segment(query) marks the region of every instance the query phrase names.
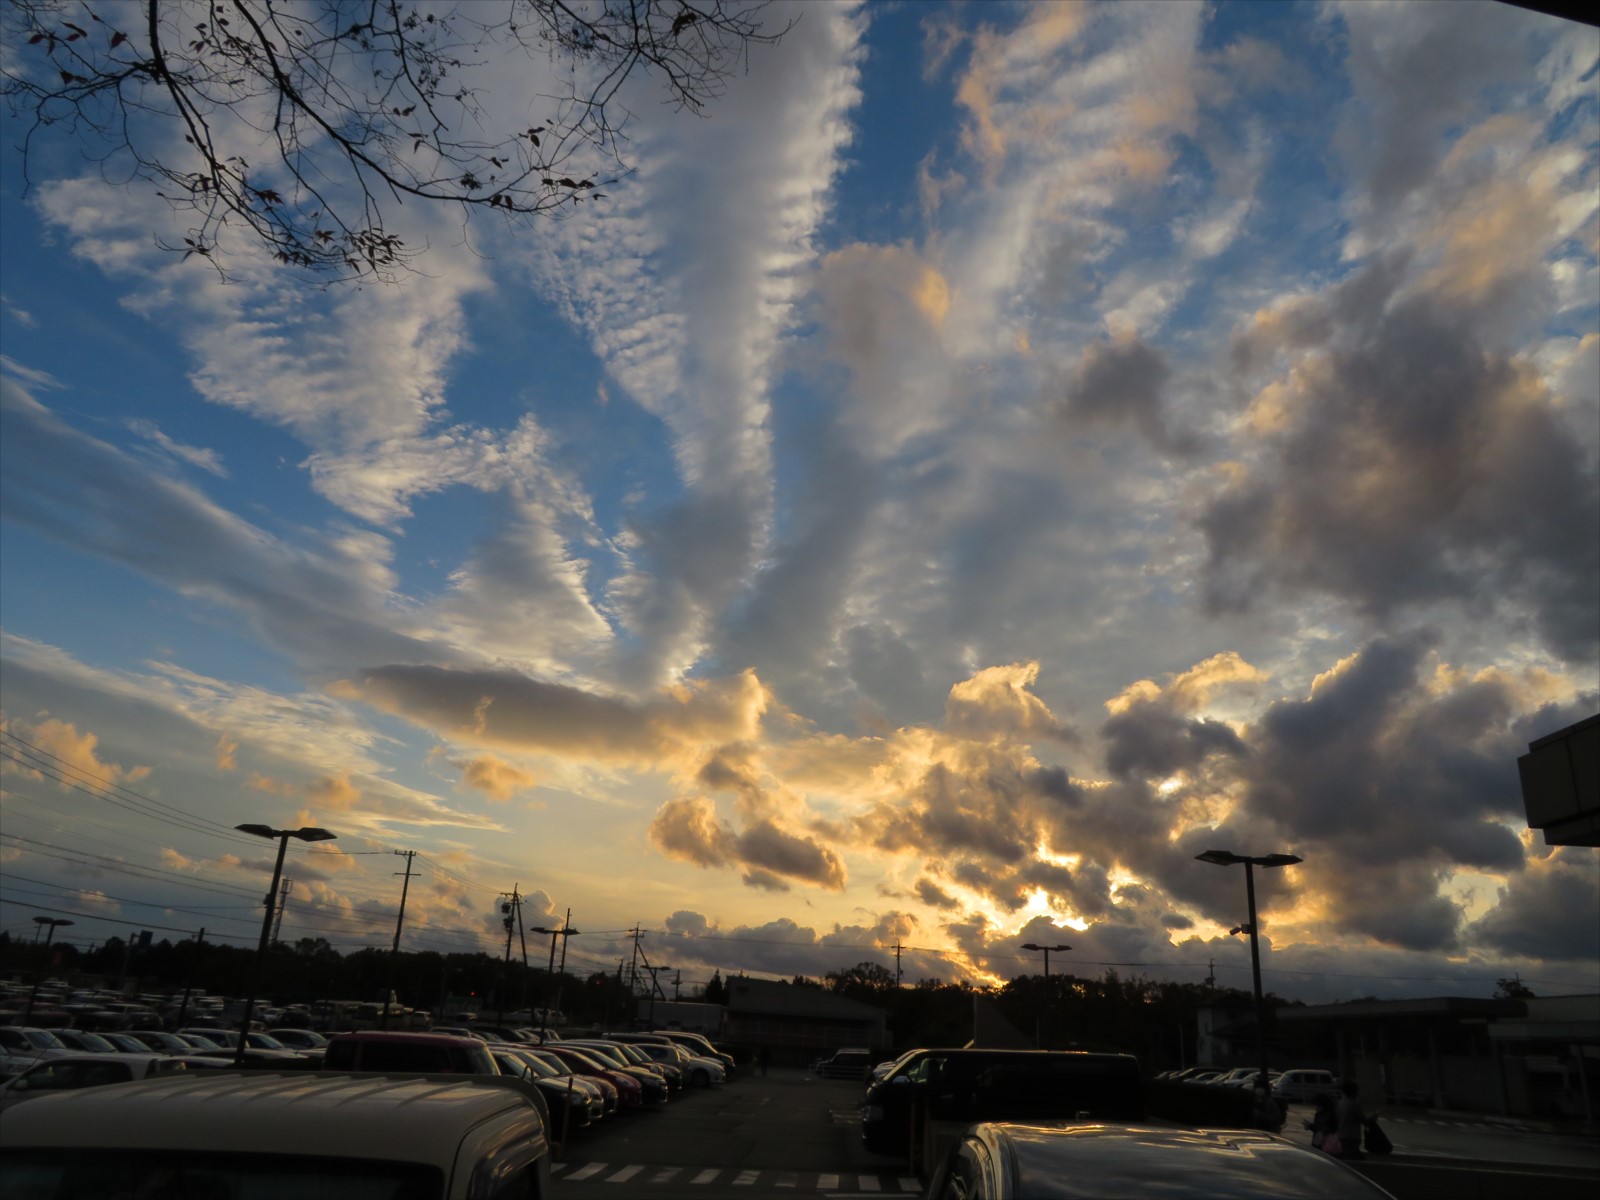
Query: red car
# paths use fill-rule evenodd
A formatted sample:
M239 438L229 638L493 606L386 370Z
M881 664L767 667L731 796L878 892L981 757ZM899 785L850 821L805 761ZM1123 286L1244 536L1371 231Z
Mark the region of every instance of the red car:
M560 1043L551 1043L539 1048L544 1052L555 1056L568 1065L578 1075L602 1079L616 1087L619 1093L620 1107L624 1109L638 1109L643 1107L643 1089L640 1082L625 1072L605 1066L598 1060L574 1048L567 1047Z

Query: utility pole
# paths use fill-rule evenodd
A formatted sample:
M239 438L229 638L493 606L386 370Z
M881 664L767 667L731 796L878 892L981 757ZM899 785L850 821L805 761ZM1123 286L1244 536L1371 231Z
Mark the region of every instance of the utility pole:
M500 986L497 990L498 1010L498 1023L504 1024L505 1002L505 992L508 990L512 941L512 935L516 926L516 920L514 913L520 908L520 899L519 884L514 884L513 892L509 893L502 893L501 909L506 936L506 946Z
M276 943L281 942L281 929L285 907L292 890L293 879L284 878L281 884L280 895L271 942Z
M629 970L629 989L630 997L636 995L637 981L637 966L639 954L639 944L641 933L641 927L636 923L635 929L631 930L633 943L632 961Z
M902 976L901 963L901 958L902 946L898 939L894 946L896 962L896 979L895 986L897 990L901 987Z
M407 865L403 875L402 895L400 901L395 933L390 957L385 988L384 1004L380 1020L380 1029L387 1030L391 1000L394 993L394 980L409 883L412 872L412 862L417 852L413 850L401 851L397 850L392 853L407 858Z
M680 1001L681 977L681 970L675 973L674 986L674 1002Z

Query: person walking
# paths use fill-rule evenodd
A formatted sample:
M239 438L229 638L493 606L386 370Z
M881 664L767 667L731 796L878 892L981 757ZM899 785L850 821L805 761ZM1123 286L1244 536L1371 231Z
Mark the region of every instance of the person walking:
M1339 1083L1341 1096L1336 1105L1337 1131L1340 1144L1339 1156L1346 1158L1361 1158L1361 1143L1365 1118L1358 1098L1359 1086L1354 1080L1346 1078Z
M1338 1130L1338 1119L1332 1095L1325 1093L1317 1095L1315 1102L1315 1110L1311 1118L1302 1121L1303 1126L1311 1131L1311 1144L1313 1148L1324 1149L1327 1137L1331 1134L1336 1134Z

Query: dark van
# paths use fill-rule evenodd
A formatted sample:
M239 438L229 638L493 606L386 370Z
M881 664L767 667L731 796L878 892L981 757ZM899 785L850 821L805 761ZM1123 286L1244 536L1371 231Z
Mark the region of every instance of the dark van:
M363 1031L333 1035L325 1051L322 1068L331 1071L404 1072L497 1075L499 1070L485 1043L474 1038L425 1033Z
M866 1150L883 1154L904 1154L908 1150L914 1123L1049 1120L1140 1121L1144 1116L1143 1087L1137 1060L1129 1055L1081 1052L978 1049L932 1049L917 1052L900 1061L893 1075L870 1086L863 1109L862 1136Z

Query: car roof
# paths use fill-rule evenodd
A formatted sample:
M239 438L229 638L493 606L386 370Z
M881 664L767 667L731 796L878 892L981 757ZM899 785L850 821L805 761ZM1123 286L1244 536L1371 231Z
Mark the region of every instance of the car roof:
M8 1112L0 1133L0 1146L129 1149L221 1150L451 1163L465 1128L520 1109L536 1111L531 1085L509 1077L249 1070L182 1073L43 1097Z
M1009 1169L1017 1195L1033 1200L1080 1200L1091 1197L1133 1195L1171 1200L1228 1197L1237 1200L1339 1200L1388 1197L1390 1193L1330 1156L1275 1135L1256 1131L1192 1129L1151 1125L995 1123L978 1124L969 1133L989 1145Z

